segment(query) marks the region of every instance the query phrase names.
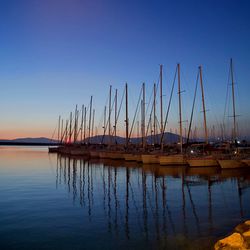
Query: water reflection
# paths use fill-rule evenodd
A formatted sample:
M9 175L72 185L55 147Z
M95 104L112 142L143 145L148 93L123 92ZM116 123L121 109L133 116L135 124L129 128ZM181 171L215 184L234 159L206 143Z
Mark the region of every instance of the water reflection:
M56 188L66 187L75 206L81 206L90 223L96 216L104 224L107 232L113 234L117 237L124 237L128 240L135 238L139 238L146 242L156 243L163 247L169 246L173 239L198 239L203 240L202 244L209 244L217 237L226 233L242 220L248 218L250 214L249 200L250 188L250 173L246 171L224 171L214 168L197 168L193 169L180 167L167 167L138 165L133 163L114 161L96 161L58 156L56 175Z

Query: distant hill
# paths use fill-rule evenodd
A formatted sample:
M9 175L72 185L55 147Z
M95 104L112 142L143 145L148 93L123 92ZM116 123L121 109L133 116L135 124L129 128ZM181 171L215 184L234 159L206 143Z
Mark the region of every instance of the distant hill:
M29 144L34 144L32 145L39 144L45 144L43 145L50 144L56 144L59 142L56 140L52 140L48 138L43 137L33 138L28 137L26 138L17 138L12 140L0 139L0 144L3 145L15 145L16 142L16 145ZM168 132L167 132L165 133L164 134L164 143L168 144L169 143L175 143L179 142L179 135ZM91 138L90 142L93 143L97 144L101 143L108 144L110 140L108 135L102 136L104 135L98 135ZM147 144L160 143L161 134L157 134L155 139L154 140L154 136L150 136L150 135L146 137ZM115 139L117 144L125 144L126 141L124 137L116 136L118 137L114 138L114 136L113 135L111 139L113 144L114 142L115 144ZM141 137L138 138L132 138L131 137L130 142L134 144L138 144L141 143ZM250 141L250 137L246 137L245 140ZM198 139L195 141L203 141L202 139ZM86 142L88 142L88 138L87 137Z
M40 138L18 138L11 141L15 142L19 142L34 143L57 143L57 140L52 140L48 138L42 137L38 137Z
M4 143L8 144L12 144L16 143L21 144L21 143L30 144L51 144L59 142L56 140L52 140L48 138L43 137L35 138L31 138L27 137L29 138L18 138L11 140L7 140L5 139L1 140L0 138L0 143L4 144Z
M18 138L11 140L1 140L0 138L0 143L15 143L22 144L20 143L30 144L28 143L35 144L48 144L55 143L59 142L56 140L52 140L48 138L42 137L37 138L33 138L27 137L29 138ZM110 140L108 135L102 136L104 135L98 135L91 138L91 143L95 143L97 144L101 143L108 144ZM166 132L164 135L164 142L167 143L174 143L179 141L179 136L175 134ZM154 143L154 141L159 144L161 135L157 134L155 139L155 141L153 136L148 136L147 135L146 140L148 144ZM124 137L117 136L115 139L113 135L112 137L112 142L114 143L116 138L116 143L119 144L125 144L126 140ZM141 137L139 138L131 138L130 141L131 143L136 144L141 142ZM88 139L85 140L88 142Z
M49 144L58 143L58 141L56 140L52 140L48 138L43 137L33 138L28 137L26 138L17 138L12 140L0 139L0 144L7 143L22 143L27 144L31 143L32 144ZM175 143L179 142L179 135L177 134L172 133L168 132L165 132L163 141L167 144L170 143ZM100 143L108 144L110 140L108 135L102 136L104 135L96 135L98 136L93 136L90 140L91 143L99 144ZM147 144L160 143L161 134L157 134L155 137L150 135L146 137ZM126 140L124 137L117 136L115 139L114 136L111 136L111 140L114 144L116 139L116 144L125 144ZM141 137L137 138L132 138L130 139L130 143L137 144L141 143ZM203 141L203 139L198 139L195 141ZM86 138L86 142L88 142L88 138ZM182 139L185 141L185 138ZM190 142L192 141L191 139Z
M167 143L175 143L179 141L179 135L178 135L171 133L167 132L165 133L164 134L164 142ZM108 135L102 136L103 135L99 135L91 138L91 143L97 143L95 144L101 143L108 144L110 140ZM154 136L147 136L146 139L147 143L150 144L155 143L153 142L160 143L160 141L161 135L159 134L155 136L155 140L154 140ZM124 137L119 137L118 135L115 139L113 135L112 138L112 142L114 142L116 138L116 143L119 144L125 144L126 140ZM130 141L131 143L136 144L140 143L142 139L140 137L138 138L131 138ZM88 140L87 138L86 141Z

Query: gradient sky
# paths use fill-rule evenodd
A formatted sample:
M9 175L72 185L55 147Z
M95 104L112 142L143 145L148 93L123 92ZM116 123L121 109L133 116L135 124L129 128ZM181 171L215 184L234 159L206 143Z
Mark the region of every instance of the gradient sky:
M0 0L0 82L1 86L0 97L0 138L32 137L51 136L57 124L58 115L67 118L70 111L74 110L75 105L88 104L90 95L94 95L94 106L97 113L96 124L101 123L101 114L107 98L109 85L118 88L119 94L123 91L124 83L128 82L129 87L131 112L136 103L142 82L146 83L149 97L154 82L158 82L159 72L159 63L164 65L164 90L166 94L163 105L166 105L177 62L181 64L181 74L182 78L184 119L189 119L198 65L203 65L205 96L210 126L221 123L224 110L228 80L229 61L232 56L234 61L236 82L236 95L238 122L243 134L249 133L246 125L250 122L249 104L250 83L250 4L249 0L191 1L147 1L129 0L125 1L109 0ZM177 89L174 96L170 127L174 128L177 123ZM201 109L200 102L197 100L197 114Z

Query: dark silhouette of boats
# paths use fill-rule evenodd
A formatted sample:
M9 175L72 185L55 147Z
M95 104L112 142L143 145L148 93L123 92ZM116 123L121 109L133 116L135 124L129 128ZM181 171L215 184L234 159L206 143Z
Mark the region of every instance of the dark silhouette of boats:
M236 118L234 96L234 82L232 64L232 58L230 64L230 69L232 81L233 111L234 124L233 128L233 143L223 141L219 143L209 143L208 129L207 127L205 102L203 86L202 67L199 67L196 84L192 110L187 137L183 136L182 117L182 109L180 64L177 65L169 101L164 120L163 97L163 92L162 87L163 79L162 75L163 67L161 64L158 84L154 83L153 88L152 95L149 99L146 108L146 98L145 83L142 84L134 114L131 121L129 115L129 107L128 84L126 83L121 99L120 105L118 105L118 89L114 90L116 95L112 96L112 86L109 87L108 104L104 106L103 123L103 135L94 134L95 126L95 110L93 107L93 96L91 96L90 101L88 105L83 105L79 111L77 104L74 112L70 112L69 117L65 122L59 115L58 126L58 131L57 140L61 144L57 147L49 147L49 152L92 159L99 159L122 160L129 162L136 162L146 164L156 164L164 166L181 165L186 165L189 167L201 167L208 168L212 167L229 168L236 168L247 167L250 165L249 152L245 150L244 155L236 143ZM200 83L202 102L202 108L204 124L204 141L192 141L190 137L198 81ZM166 131L166 126L168 122L170 108L176 80L178 81L179 134L174 134ZM123 114L125 129L125 137L118 136L117 131L118 125L123 124L119 120ZM160 112L160 121L157 117L157 94L159 94ZM132 136L134 132L137 123L137 137ZM223 147L226 143L230 146L227 148Z

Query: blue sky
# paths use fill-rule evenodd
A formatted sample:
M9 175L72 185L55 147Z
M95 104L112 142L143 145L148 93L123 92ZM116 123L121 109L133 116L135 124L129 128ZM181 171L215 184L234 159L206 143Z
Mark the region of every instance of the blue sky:
M13 138L22 136L51 136L56 125L59 114L66 118L75 105L88 104L90 95L94 95L94 104L99 122L107 98L109 85L118 88L120 95L123 90L125 81L129 84L131 114L136 103L142 82L146 82L149 97L154 82L158 81L160 64L164 65L164 90L166 94L164 101L166 107L168 100L168 95L177 63L181 63L183 93L184 119L189 119L194 87L198 66L203 65L205 95L210 126L221 122L225 103L229 62L231 56L234 61L236 80L236 95L238 122L243 134L248 133L246 125L249 121L248 98L250 87L250 31L249 1L152 1L52 0L0 0L0 47L1 51L0 62L0 82L1 86L0 99L0 138ZM169 127L174 129L177 125L177 91L176 89L171 112ZM199 100L197 102L197 127L201 108ZM122 131L123 118L120 123Z

